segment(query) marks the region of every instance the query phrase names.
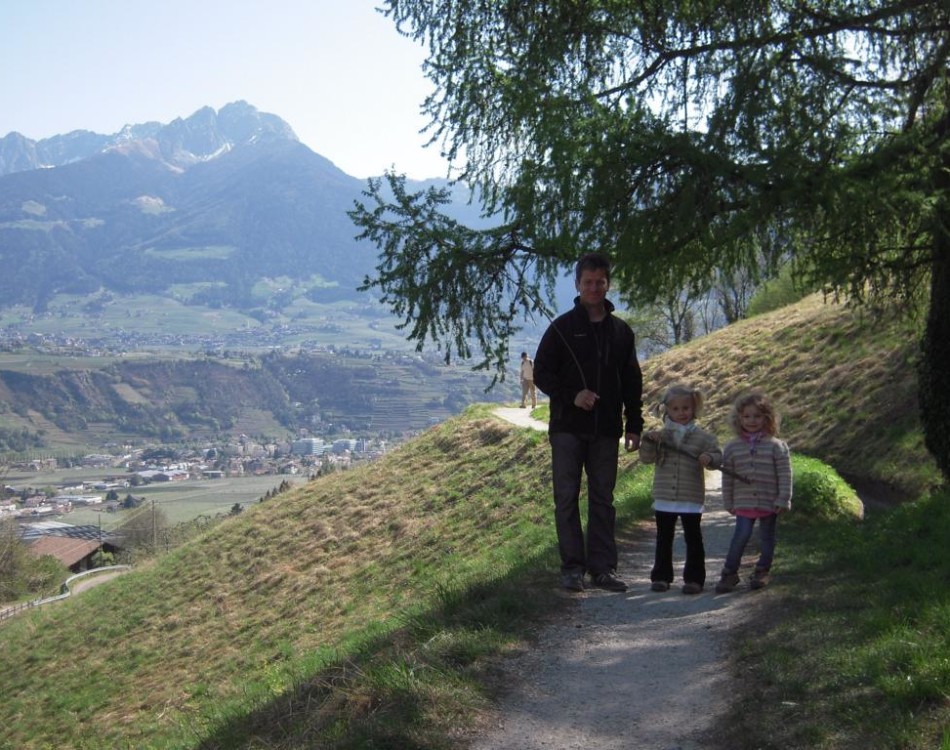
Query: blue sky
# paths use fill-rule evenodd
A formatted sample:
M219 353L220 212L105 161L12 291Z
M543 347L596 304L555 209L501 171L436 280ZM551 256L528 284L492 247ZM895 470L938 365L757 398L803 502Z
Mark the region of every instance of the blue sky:
M0 0L0 138L13 130L35 140L80 129L111 135L127 124L185 118L204 105L217 109L239 99L288 121L302 142L354 177L378 175L391 166L413 178L445 177L447 167L436 146L423 148L428 136L419 132L427 122L418 109L431 87L420 71L426 50L397 32L393 23L375 10L375 0Z

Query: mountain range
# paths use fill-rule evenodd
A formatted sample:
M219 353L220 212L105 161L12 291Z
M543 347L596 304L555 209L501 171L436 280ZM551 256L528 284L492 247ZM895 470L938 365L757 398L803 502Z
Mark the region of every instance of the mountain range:
M0 304L23 304L40 313L57 293L89 294L101 290L126 294L172 294L185 303L249 307L253 286L263 278L289 277L304 284L314 302L359 297L355 289L374 267L375 247L355 241L356 230L346 214L366 185L300 142L286 121L237 101L218 110L206 106L185 119L127 126L111 136L81 130L35 142L15 132L0 138L0 260L6 272L0 278Z
M168 124L153 122L127 126L111 136L80 130L38 141L32 140L14 131L0 139L0 176L36 169L58 167L89 158L107 150L128 148L140 144L170 166L184 169L196 163L212 159L224 152L269 136L294 141L298 140L291 127L278 116L259 112L245 101L228 104L216 113L212 107L204 107L185 119L179 118Z

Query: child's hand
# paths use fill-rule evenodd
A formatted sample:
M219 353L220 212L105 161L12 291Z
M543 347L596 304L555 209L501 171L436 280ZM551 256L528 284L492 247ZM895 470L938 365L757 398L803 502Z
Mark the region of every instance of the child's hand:
M709 466L712 461L711 455L707 453L703 453L698 456L698 460L700 464L705 467Z
M643 438L657 443L661 442L661 431L655 430L649 430L643 434Z

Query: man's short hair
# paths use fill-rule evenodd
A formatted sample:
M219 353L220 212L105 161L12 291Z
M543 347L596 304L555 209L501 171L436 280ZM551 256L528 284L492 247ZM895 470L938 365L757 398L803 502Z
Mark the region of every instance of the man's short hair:
M578 260L575 270L575 282L579 283L582 275L585 270L590 271L603 270L609 283L611 266L609 259L604 255L600 253L587 253Z
M521 358L526 358L527 356L527 352L522 352L521 354Z

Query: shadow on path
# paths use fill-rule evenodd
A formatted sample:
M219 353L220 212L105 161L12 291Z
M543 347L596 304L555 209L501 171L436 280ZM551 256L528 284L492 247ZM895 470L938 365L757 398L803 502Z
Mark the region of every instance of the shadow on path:
M708 578L706 592L691 597L680 593L681 579L667 593L650 592L649 573L653 563L654 531L651 522L624 531L620 536L620 572L631 588L623 595L591 589L581 594L565 594L564 611L542 631L536 647L512 659L503 668L510 687L492 720L489 732L471 745L474 750L564 750L595 747L599 750L700 750L730 705L729 633L763 601L762 592L750 592L745 585L733 594L718 595L713 592L733 530L733 519L722 507L719 472L707 472L707 501L703 524ZM677 574L681 575L685 549L679 527L674 548ZM504 409L495 412L506 419ZM745 557L752 559L751 545Z

